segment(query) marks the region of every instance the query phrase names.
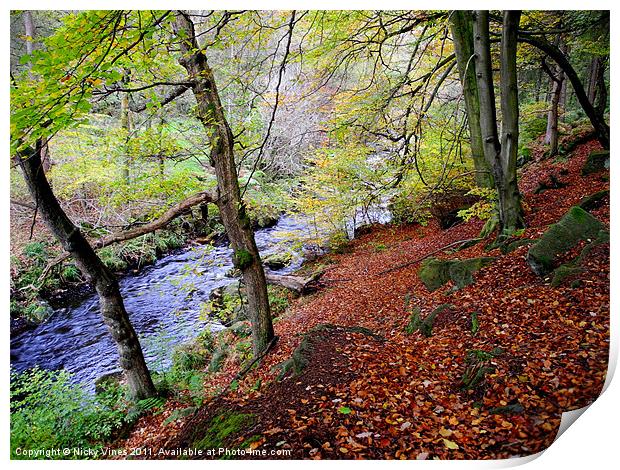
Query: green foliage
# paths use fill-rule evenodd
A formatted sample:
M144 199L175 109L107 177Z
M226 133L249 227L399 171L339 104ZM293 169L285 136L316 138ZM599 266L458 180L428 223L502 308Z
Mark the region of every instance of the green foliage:
M233 262L234 266L238 269L243 270L251 266L254 261L253 255L247 250L242 248L234 250L233 256Z
M211 360L209 364L208 370L210 373L219 372L221 368L229 353L227 345L222 345L214 351Z
M483 350L475 349L467 351L465 362L466 366L461 381L461 388L465 390L469 390L482 389L487 375L495 371L495 366L490 362L496 357L500 355L504 352L501 348L497 347L488 352Z
M241 413L232 411L229 411L219 414L210 420L205 434L201 439L197 440L193 443L193 447L200 449L207 449L220 448L230 444L229 440L231 437L249 427L255 420L254 415Z
M321 246L326 235L335 234L342 239L353 230L359 216L359 210L366 208L379 201L388 177L383 162L372 158L372 148L361 144L352 143L330 148L319 148L306 162L309 168L307 174L301 178L301 187L294 202L296 210L311 217L314 227L313 233L309 235L307 242Z
M15 454L16 448L46 450L62 448L100 448L126 420L126 406L122 402L122 392L118 389L110 389L101 395L93 396L78 386L70 382L70 376L66 371L52 372L36 368L19 374L11 373L10 407L11 413L11 458L26 458ZM71 455L38 456L34 457L39 459L52 458L84 458Z
M478 218L479 220L488 221L497 212L497 192L495 189L480 187L476 186L468 191L465 195L471 195L478 196L482 199L466 209L460 210L457 215L465 221L469 221L472 218Z
M423 226L427 225L432 216L430 212L431 202L417 196L401 191L391 200L390 207L393 222L397 224L419 224Z
M288 289L278 286L268 285L267 287L269 303L272 316L276 317L279 316L285 312L289 305L289 294Z
M520 154L534 140L546 132L547 122L547 115L549 108L549 103L541 101L539 102L525 103L520 106L519 129Z
M478 312L472 312L471 315L471 331L472 335L476 335L479 329L480 324L479 326Z

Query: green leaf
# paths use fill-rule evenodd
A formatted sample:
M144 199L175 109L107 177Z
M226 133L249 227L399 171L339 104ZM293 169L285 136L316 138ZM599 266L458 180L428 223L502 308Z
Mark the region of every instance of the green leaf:
M340 413L345 414L349 414L353 411L350 408L343 406L338 409L339 414Z

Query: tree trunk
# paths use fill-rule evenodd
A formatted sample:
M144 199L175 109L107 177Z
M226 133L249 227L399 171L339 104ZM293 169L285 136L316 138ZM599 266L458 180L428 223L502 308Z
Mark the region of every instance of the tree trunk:
M501 103L503 120L501 144L498 136L497 121L490 49L488 11L476 11L474 15L474 49L476 60L476 78L480 103L480 119L485 157L492 169L498 196L498 207L500 227L500 236L505 236L523 225L516 173L516 162L518 143L518 102L516 76L516 29L520 16L520 12L505 12L501 44Z
M597 56L592 58L590 63L588 67L588 81L587 94L588 100L592 103L594 103L597 95L598 79L601 72L601 58Z
M598 113L589 99L581 81L578 75L568 60L565 54L558 48L544 39L528 35L518 35L518 41L527 43L537 48L552 58L564 72L566 76L570 81L576 96L579 102L594 128L597 133L598 140L605 149L609 149L610 145L610 130L602 115Z
M105 266L79 230L69 219L58 202L42 169L41 156L41 143L38 141L36 150L27 150L17 158L29 190L42 217L64 249L70 253L79 269L94 286L99 297L100 309L104 321L117 346L120 360L120 365L124 372L128 383L130 395L135 401L156 395L156 391L144 359L143 353L137 336L125 309L116 278Z
M499 195L501 232L507 235L524 226L520 197L517 181L516 165L518 150L519 126L519 111L517 73L517 36L521 13L519 10L514 11L506 10L503 15L503 23L501 43L500 70L501 105L502 117L501 155L502 177L501 184L497 186ZM556 122L556 140L557 138L557 120Z
M255 356L259 355L267 348L274 336L264 271L251 226L244 204L241 199L233 148L233 136L224 113L212 71L208 64L207 59L197 42L193 23L188 14L178 11L173 25L175 33L179 37L182 56L179 62L187 71L197 103L197 114L209 136L212 147L210 157L215 170L218 186L217 203L223 223L233 249L233 263L241 271L247 290L249 313L252 326L253 351Z
M549 156L555 156L558 152L558 129L559 105L562 89L563 81L563 75L560 73L558 77L552 78L552 83L553 83L551 104L547 118L547 126L544 140L544 144L551 146Z
M608 96L606 84L605 79L605 72L607 60L606 58L601 60L601 65L599 73L597 77L597 90L596 94L597 102L595 108L596 112L601 116L601 119L604 119L604 114L606 109Z
M476 177L476 184L481 187L493 187L493 179L490 166L485 158L484 154L480 121L480 105L476 80L473 44L473 22L471 13L467 11L456 10L451 13L451 30L463 92L470 133L470 144Z
M549 77L551 84L551 99L550 108L547 114L547 127L543 143L550 146L549 156L555 156L558 152L558 144L559 138L558 129L560 105L562 98L566 96L565 78L562 69L557 65L551 69L543 60L543 67ZM562 48L560 35L556 39L556 45L560 44Z

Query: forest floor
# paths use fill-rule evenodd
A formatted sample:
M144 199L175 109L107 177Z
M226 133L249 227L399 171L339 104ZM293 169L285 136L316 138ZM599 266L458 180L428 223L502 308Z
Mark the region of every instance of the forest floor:
M495 256L495 261L475 274L476 283L451 293L450 284L430 293L418 277L419 262L398 268L456 241L477 237L483 223L473 220L442 231L435 219L426 226L379 227L351 242L348 253L328 255L331 263L322 279L323 287L313 294L297 299L274 325L279 340L260 365L243 378L235 389L217 395L239 372L239 364L230 362L204 386L215 397L188 417L163 424L175 409L189 405L169 402L164 412L141 417L128 438L115 444L126 449L149 446L156 457L159 449L192 448L207 435L214 435L217 424L231 424L235 415L242 424L219 436L219 446L257 450L287 449L293 452L287 457L267 454L266 458L327 459L497 459L528 455L545 449L555 440L562 412L587 406L601 393L607 371L609 340L609 243L598 246L582 265L583 272L552 288L548 278L536 277L525 260L527 245L505 255L497 249L485 252L486 241L463 250L435 255L445 259ZM568 160L541 160L527 165L520 177L527 228L521 238L539 238L547 228L584 197L609 187L608 171L582 177L580 171L590 151L599 147L593 140L577 147ZM501 348L499 355L486 355L477 367L487 373L482 383L471 391L461 387L468 350L490 351ZM442 304L452 304L436 317L431 337L405 331L413 307L419 307L423 317ZM276 366L287 359L305 338L307 366L298 375L276 380L280 371ZM554 174L566 186L534 194L538 184ZM609 199L591 213L609 227ZM471 313L478 312L479 330L472 334ZM575 258L577 250L570 250L565 259ZM338 326L316 328L323 324Z

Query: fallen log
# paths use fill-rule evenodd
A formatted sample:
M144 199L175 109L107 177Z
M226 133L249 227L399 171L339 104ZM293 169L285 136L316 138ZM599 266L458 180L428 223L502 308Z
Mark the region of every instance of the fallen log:
M316 285L313 286L323 274L323 271L317 271L317 272L306 278L300 276L290 275L280 275L272 273L265 273L267 283L283 287L293 291L300 295L307 293L316 288Z
M170 208L157 219L145 224L126 231L111 234L101 238L93 243L93 249L100 249L116 243L129 240L165 227L177 217L186 213L193 207L200 204L217 201L215 195L207 191L203 191L195 194L176 204ZM70 257L70 253L64 253L53 260L45 267L38 280L39 285L46 277L52 268Z

